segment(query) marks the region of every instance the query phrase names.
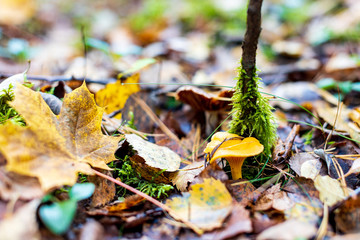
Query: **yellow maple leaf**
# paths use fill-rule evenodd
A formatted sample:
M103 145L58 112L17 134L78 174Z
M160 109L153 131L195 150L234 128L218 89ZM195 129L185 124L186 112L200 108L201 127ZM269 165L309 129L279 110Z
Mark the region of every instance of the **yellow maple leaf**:
M225 186L221 181L211 178L206 178L203 183L192 185L192 189L187 193L183 193L183 197L177 197L166 201L166 205L170 207L177 215L172 217L178 218L182 218L177 220L187 220L203 230L208 231L212 230L221 226L223 222L230 213L233 206L231 194L230 194ZM171 216L173 212L169 212Z
M61 111L58 116L54 115L39 93L18 84L15 90L15 99L11 104L25 119L27 127L20 127L9 122L4 125L0 126L0 150L7 159L6 169L24 175L37 177L44 191L64 185L73 185L76 181L78 172L90 175L94 173L90 166L105 169L109 169L106 163L113 161L119 138L103 135L101 131L101 124L103 109L96 105L93 97L84 84L73 92L65 96Z
M140 89L139 85L135 84L123 85L123 81L118 80L114 83L107 84L105 88L97 92L95 96L96 101L99 106L104 107L107 114L111 113L124 107L127 100L130 95L139 91ZM126 79L126 83L138 83L140 74L134 74ZM121 114L116 114L115 118L121 119Z

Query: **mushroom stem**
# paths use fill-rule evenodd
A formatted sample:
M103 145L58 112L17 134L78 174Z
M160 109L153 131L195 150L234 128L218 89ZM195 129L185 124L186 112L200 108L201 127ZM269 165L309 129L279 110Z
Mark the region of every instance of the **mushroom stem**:
M231 172L233 180L236 180L242 178L242 166L246 157L231 157L226 158L229 163L231 170Z

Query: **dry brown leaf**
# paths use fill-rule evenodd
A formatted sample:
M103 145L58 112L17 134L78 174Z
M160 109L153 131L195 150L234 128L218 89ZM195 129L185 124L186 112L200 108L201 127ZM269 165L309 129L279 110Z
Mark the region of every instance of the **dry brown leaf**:
M14 214L7 218L3 219L0 223L0 240L17 240L30 239L32 240L41 239L41 237L38 229L38 225L37 221L36 216L37 209L41 201L37 199L30 202L18 209Z
M357 196L354 197L350 197L343 202L339 208L338 207L336 211L334 211L335 215L335 219L336 227L342 232L346 234L347 233L358 233L360 230L360 224L359 226L360 218L360 198Z
M233 208L232 212L229 218L226 223L225 227L222 229L217 230L213 232L204 234L202 239L218 239L216 240L224 239L228 239L236 236L242 233L247 233L252 231L252 224L250 218L250 213L249 211L245 209L245 207L239 204L235 204Z
M270 188L263 193L256 202L255 207L254 205L254 210L259 211L264 211L268 210L272 208L277 210L279 211L283 211L292 207L294 204L290 198L289 198L285 192L280 191L280 183L279 183Z
M103 178L96 175L94 176L89 176L88 178L89 182L91 182L95 184L95 189L93 194L91 198L91 207L99 207L104 205L108 203L113 200L116 194L116 190L115 185L114 183L104 178ZM112 173L109 171L104 170L106 171L100 171L103 173L108 176L112 177Z
M89 165L93 167L104 169L110 169L106 164L114 160L114 154L117 148L119 139L118 137L112 137L103 135L101 131L101 120L103 112L102 108L96 106L94 99L84 84L82 86L66 96L59 116L55 116L39 94L19 84L15 90L15 99L11 104L24 118L27 124L27 127L20 127L9 122L0 127L0 149L7 160L6 170L16 172L23 175L38 177L43 190L47 190L64 185L72 185L76 182L79 172L90 175L94 173Z
M110 215L118 213L137 205L144 201L144 198L138 195L133 195L128 197L123 201L110 206L105 207L105 208L108 212Z
M301 169L303 164L307 161L315 160L320 162L318 156L314 154L303 152L301 153L297 153L292 156L289 161L290 166L292 170L294 170L300 177L301 175Z
M188 165L184 168L174 173L171 173L170 176L171 182L182 192L187 191L187 188L189 184L193 181L196 176L200 174L200 172L204 170L204 162L200 161L199 161Z
M22 175L12 172L6 172L2 166L0 169L0 198L4 200L9 200L18 198L24 200L31 200L42 197L44 193L41 188L40 184L37 178Z
M231 196L224 184L220 181L212 178L208 178L202 183L192 185L192 189L188 192L184 193L182 197L173 198L166 201L166 205L170 207L177 215L175 218L179 217L182 219L189 221L194 224L202 230L209 231L222 226L222 224L225 219L230 213L233 206Z

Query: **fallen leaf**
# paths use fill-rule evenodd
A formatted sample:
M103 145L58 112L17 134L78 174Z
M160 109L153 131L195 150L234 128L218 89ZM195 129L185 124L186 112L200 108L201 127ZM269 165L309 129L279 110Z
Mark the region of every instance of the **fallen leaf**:
M0 0L0 24L13 25L21 24L24 23L30 18L34 15L36 8L36 1L34 0Z
M139 91L141 87L137 84L139 81L139 74L135 74L127 78L125 81L118 80L114 83L107 84L105 88L99 91L95 95L96 103L100 106L105 108L105 112L108 114L121 109L124 107L127 100L130 95ZM121 114L117 114L115 117L119 119L121 118ZM123 85L123 82L129 83L133 83L135 84Z
M336 227L342 232L346 234L347 233L355 233L360 231L360 198L357 196L353 196L355 197L350 197L343 202L340 207L338 207L335 212L334 210L335 215L335 219Z
M206 179L205 178L203 183L192 185L192 189L187 193L183 193L183 196L170 199L166 201L166 204L181 218L177 220L187 220L203 230L209 231L222 226L224 220L230 213L233 206L232 202L232 198L225 186L221 181L210 178Z
M7 160L6 170L16 172L23 175L38 177L43 190L47 190L64 185L72 185L76 182L79 172L90 175L94 173L89 165L93 167L104 169L110 169L106 164L114 160L114 154L117 148L119 138L107 136L103 135L101 131L101 120L103 111L100 107L96 106L94 99L84 84L82 86L66 96L64 100L62 109L59 116L55 116L39 94L19 84L15 90L15 99L11 104L24 118L27 124L25 128L10 123L0 126L0 149Z
M287 195L284 191L280 191L280 184L277 184L265 191L259 198L256 202L255 207L254 205L254 210L259 211L264 211L268 210L272 208L277 210L279 211L283 211L292 207L294 203L292 201Z
M251 202L255 201L255 200L260 194L256 189L251 182L243 180L238 181L237 179L236 182L231 184L230 183L230 187L227 185L232 195L237 201L240 205L245 206L246 206Z
M203 239L218 239L216 240L224 239L228 239L236 236L242 233L248 233L252 231L252 224L250 218L250 213L249 211L245 209L245 207L239 204L237 204L233 206L233 208L232 213L227 221L225 226L223 229L219 229L213 232L202 235Z
M115 185L114 183L104 178L103 178L96 175L94 176L88 176L88 178L89 182L94 183L96 187L91 199L91 207L99 207L104 205L108 203L113 200L116 194L116 190ZM112 177L112 173L109 171L104 170L106 171L100 171L103 173L107 175Z
M187 188L189 184L193 181L196 176L200 174L200 172L204 170L204 162L202 161L197 161L199 162L194 162L181 169L174 173L171 173L170 176L171 182L182 192L188 191L187 190Z
M138 205L144 201L144 198L138 195L133 195L124 199L124 201L117 203L114 204L110 206L105 207L105 208L108 212L110 216L111 215L121 212L134 206Z
M8 78L1 82L0 87L0 92L4 91L2 90L7 90L10 86L11 84L14 90L15 86L16 88L17 83L21 83L21 84L25 82L26 78L26 74L25 72L23 73L16 74ZM2 0L0 0L1 3Z
M301 152L303 153L297 153L292 156L289 161L290 166L292 170L296 172L300 177L302 173L301 172L302 165L307 161L313 160L318 161L321 163L319 160L319 158L317 155L305 152Z
M33 239L31 240L41 239L38 227L36 216L37 209L40 203L40 200L33 200L20 208L12 215L9 217L1 220L0 225L0 240L14 240Z
M40 184L37 178L22 175L12 172L6 172L2 166L0 169L0 198L4 200L9 200L18 198L24 200L31 200L42 197L44 193L41 188Z
M360 171L360 158L358 158L355 160L354 161L350 169L344 176L345 177L351 175L349 174L359 173Z
M295 203L293 207L284 211L285 217L287 219L295 219L301 221L310 223L317 224L323 214L323 205L319 198L319 193L315 188L313 180L302 177L298 177L296 178L290 179L288 183L282 189L287 192L288 197Z
M322 165L320 161L317 159L315 160L309 160L305 162L301 165L301 172L300 176L307 178L314 179L319 175Z
M337 114L337 107L333 108L329 106L330 105L322 103L321 103L316 104L318 105L316 109L319 116L331 125L333 125L336 118L336 124L335 126L336 130L341 131L345 131L349 133L351 138L355 140L358 145L360 144L360 133L356 131L358 130L352 128L347 121L348 121L348 116L350 112L350 109L349 109L344 105L343 104L339 114Z
M315 178L314 183L314 184L316 188L320 193L320 200L325 203L329 206L333 206L336 203L342 200L346 197L343 189L339 181L328 176L320 176L320 175Z
M257 236L257 240L274 239L290 240L297 239L309 239L315 236L317 229L314 224L303 222L293 219L284 222L271 227L265 230Z
M134 134L125 134L125 140L123 141L119 150L122 151L128 151L128 146L131 146L131 149L136 153L130 157L131 163L144 179L157 182L169 183L169 178L164 174L178 170L180 166L181 158L173 151L166 147L159 146L150 142L149 142Z

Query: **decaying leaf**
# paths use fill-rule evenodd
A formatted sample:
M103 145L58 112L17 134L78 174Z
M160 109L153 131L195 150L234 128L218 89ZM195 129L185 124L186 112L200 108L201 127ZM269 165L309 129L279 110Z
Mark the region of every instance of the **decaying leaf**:
M292 201L287 195L284 191L280 191L280 184L277 184L264 192L259 198L256 202L255 207L254 205L254 210L261 211L263 211L268 210L272 208L277 210L279 211L283 211L292 207L294 203Z
M122 81L119 80L114 83L107 84L105 88L97 92L95 96L96 101L99 106L104 107L107 114L111 113L124 107L127 100L130 95L139 91L141 87L137 84L122 85ZM126 83L138 83L140 74L134 74L125 80ZM115 117L119 119L121 118L121 114L117 114Z
M41 184L43 190L47 190L64 185L72 185L76 182L78 172L91 175L93 172L90 166L105 169L109 169L106 164L114 160L114 152L116 151L119 138L107 136L103 135L101 131L101 121L103 109L97 106L92 96L84 83L82 86L65 97L60 115L55 116L39 94L19 84L15 90L15 99L11 104L24 118L27 124L25 128L10 123L0 126L0 149L7 160L6 170L25 175L37 177Z
M316 188L320 193L320 200L327 204L328 206L332 206L339 201L345 199L345 194L343 189L339 181L328 176L317 176L314 181L314 184Z
M239 204L235 204L233 208L232 212L223 229L219 229L213 232L207 233L203 235L203 239L228 239L236 236L242 233L247 233L252 231L252 223L250 219L250 213L249 211L245 209L245 207Z
M134 152L134 155L130 157L132 164L144 179L157 182L169 183L169 178L164 174L178 170L180 166L181 158L173 151L166 147L159 146L155 144L149 142L134 134L126 134L125 139L120 147L120 151L127 151L129 145Z
M346 233L358 233L360 230L360 198L357 196L353 197L350 197L346 200L341 205L335 212L335 218L336 226L341 232ZM356 239L358 238L353 238Z
M12 172L6 172L4 168L0 166L0 199L6 200L17 199L17 198L25 200L30 200L42 197L44 193L41 188L40 184L37 178L22 175Z
M12 215L7 218L3 219L0 223L0 240L18 240L29 239L36 240L41 238L38 227L36 216L37 209L41 201L37 199L30 202L23 206L19 209Z
M204 162L200 161L187 165L185 168L179 170L179 171L170 174L171 182L182 192L187 191L188 184L192 182L196 176L200 174L200 172L204 170Z
M116 190L115 185L114 183L104 178L101 178L95 175L96 176L88 176L89 183L90 182L91 182L95 184L95 189L93 194L91 198L91 207L100 207L113 200L116 194ZM101 171L105 174L111 177L112 177L112 173L109 171L104 170L106 171Z
M183 197L177 197L166 201L166 205L170 207L181 219L177 220L187 220L203 230L209 231L222 226L222 224L225 219L230 213L233 206L232 202L232 198L225 186L221 181L209 178L205 179L203 183L192 185L192 189L187 193L183 193Z

